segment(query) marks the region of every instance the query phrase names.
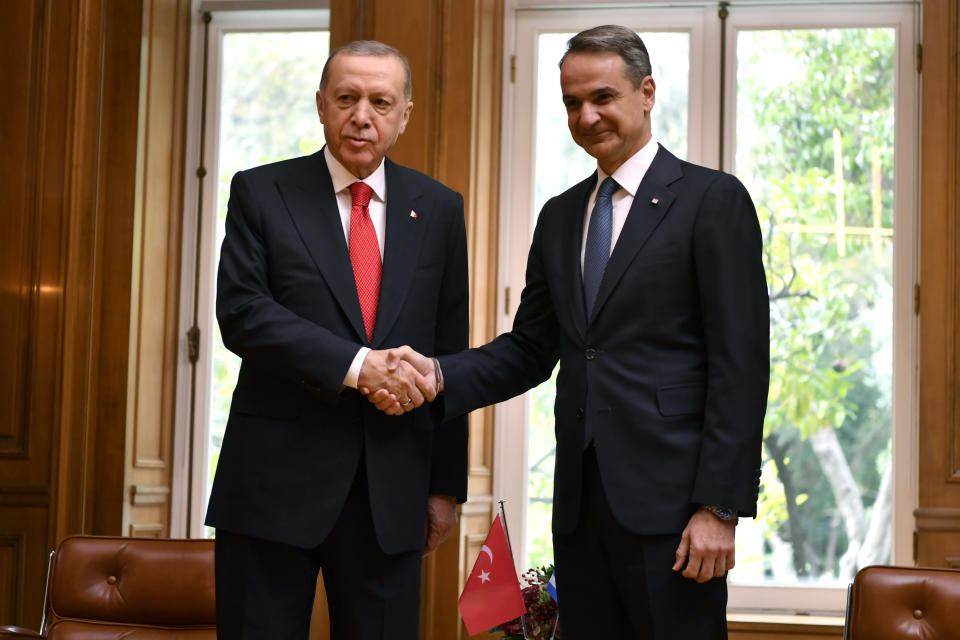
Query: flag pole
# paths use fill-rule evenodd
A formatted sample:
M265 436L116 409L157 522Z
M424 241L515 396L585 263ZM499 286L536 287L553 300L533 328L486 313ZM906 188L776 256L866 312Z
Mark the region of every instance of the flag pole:
M511 561L514 567L516 566L506 518L505 514L504 501L499 499L500 513L504 530L511 556ZM528 640L527 629L525 619L525 615L521 614L520 616L524 640Z

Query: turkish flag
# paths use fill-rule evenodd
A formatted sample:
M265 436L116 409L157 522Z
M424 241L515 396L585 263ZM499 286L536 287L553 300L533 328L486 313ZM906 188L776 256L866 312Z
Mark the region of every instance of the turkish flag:
M519 582L500 514L498 513L491 526L481 551L469 576L459 600L459 608L464 622L470 634L474 635L485 631L504 622L515 619L526 612Z

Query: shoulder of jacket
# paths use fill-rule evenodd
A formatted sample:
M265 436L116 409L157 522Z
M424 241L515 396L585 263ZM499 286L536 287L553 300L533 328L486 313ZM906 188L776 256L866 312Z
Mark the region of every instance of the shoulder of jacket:
M238 174L242 174L246 177L256 180L271 179L282 176L299 173L305 171L312 171L322 165L315 154L312 155L296 157L277 161L239 171Z
M430 191L442 197L448 197L455 198L461 195L458 192L435 179L419 171L398 164L390 161L390 164L396 173L400 180L406 183L416 184L418 188Z

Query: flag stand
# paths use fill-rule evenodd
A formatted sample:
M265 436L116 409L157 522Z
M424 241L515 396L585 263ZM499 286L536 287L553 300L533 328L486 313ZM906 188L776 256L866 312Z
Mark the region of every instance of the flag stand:
M500 512L503 524L504 530L511 556L511 560L514 567L516 566L508 529L504 506L504 500L499 500ZM528 640L528 636L525 619L525 614L521 614L520 617L524 640Z

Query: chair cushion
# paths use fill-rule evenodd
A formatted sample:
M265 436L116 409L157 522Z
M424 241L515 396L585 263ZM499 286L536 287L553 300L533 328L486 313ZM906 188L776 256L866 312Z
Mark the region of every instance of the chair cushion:
M216 632L214 628L173 629L167 628L136 627L124 625L68 621L58 621L52 625L48 631L47 640L216 640Z
M947 640L960 640L960 570L878 566L863 568L854 579L850 616L850 640L901 640L907 638Z
M117 623L182 627L215 624L214 545L213 540L181 540L77 536L64 539L58 547L52 572L51 609L57 617Z

